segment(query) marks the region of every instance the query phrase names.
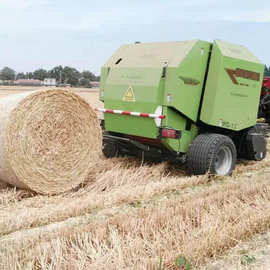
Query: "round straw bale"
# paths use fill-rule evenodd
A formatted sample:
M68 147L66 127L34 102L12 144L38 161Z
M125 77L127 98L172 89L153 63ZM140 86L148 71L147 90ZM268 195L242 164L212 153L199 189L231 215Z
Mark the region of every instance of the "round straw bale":
M0 179L4 182L21 188L28 189L44 194L54 194L66 191L71 189L84 181L91 169L96 163L99 157L101 151L102 137L101 131L96 114L87 102L77 95L69 91L57 89L44 90L8 96L0 99Z

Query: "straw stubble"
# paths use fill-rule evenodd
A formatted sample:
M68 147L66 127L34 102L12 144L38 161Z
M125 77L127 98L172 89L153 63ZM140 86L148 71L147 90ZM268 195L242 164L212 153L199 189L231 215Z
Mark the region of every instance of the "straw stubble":
M77 95L69 91L57 89L51 89L32 92L9 96L0 100L0 179L4 182L21 188L28 189L44 194L55 194L69 190L77 186L84 181L91 170L97 163L101 152L102 136L98 120L96 114L87 102Z

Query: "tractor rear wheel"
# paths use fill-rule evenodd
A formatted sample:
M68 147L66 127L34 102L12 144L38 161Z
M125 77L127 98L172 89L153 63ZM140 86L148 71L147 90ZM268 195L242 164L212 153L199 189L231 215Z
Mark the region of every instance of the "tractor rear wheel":
M219 134L201 134L196 137L189 149L187 155L187 162L188 168L191 174L198 175L204 174L208 172L213 174L224 175L231 175L235 167L236 161L236 149L234 144L230 137Z

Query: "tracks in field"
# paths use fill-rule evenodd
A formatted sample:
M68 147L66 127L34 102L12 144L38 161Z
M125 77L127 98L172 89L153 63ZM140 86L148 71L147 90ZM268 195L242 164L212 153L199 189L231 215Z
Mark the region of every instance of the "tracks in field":
M0 212L0 232L0 249L7 249L11 246L16 246L20 249L22 247L32 245L43 239L49 240L60 236L65 230L69 230L99 221L108 219L118 214L126 212L131 213L135 213L142 209L160 207L164 202L174 199L178 199L182 202L196 198L197 194L208 193L207 189L212 189L209 193L214 191L216 192L226 190L228 185L233 185L237 186L243 184L254 183L249 172L241 172L233 177L215 177L211 176L189 177L163 177L157 182L150 182L128 189L129 184L113 188L107 192L91 192L81 197L67 198L58 197L56 200L52 197L42 201L37 202L37 208L26 208L27 204L31 206L35 203L35 198L27 198L20 201L4 207ZM270 169L262 169L254 173L252 177L262 174L270 174ZM46 201L47 205L42 206Z
M14 253L27 252L44 243L51 243L58 238L69 239L75 235L80 235L84 232L95 235L98 228L107 228L111 226L120 226L123 222L129 224L124 226L133 226L138 223L145 222L146 228L157 225L151 225L148 220L157 218L163 228L170 219L183 218L183 232L172 226L177 226L177 222L170 225L173 231L178 231L185 240L184 230L190 230L189 235L197 235L192 219L200 223L200 213L208 214L212 206L222 212L228 207L232 207L232 217L228 220L235 218L233 212L238 207L243 207L244 211L260 212L262 203L270 209L267 197L258 205L258 210L249 207L249 203L256 204L260 196L264 196L270 172L268 164L269 160L261 162L239 162L233 177L202 176L196 177L183 176L182 172L175 172L163 165L145 166L131 165L127 167L121 164L122 160L116 160L115 163L104 169L98 169L96 173L90 177L91 181L82 189L72 193L63 195L50 197L40 196L31 197L32 194L11 190L5 194L0 194L0 258L11 258ZM259 225L260 215L256 221L257 230L263 231L268 225L262 228ZM103 237L108 237L106 230L98 236L104 241ZM202 255L200 263L211 253ZM226 244L228 249L233 244L230 242ZM247 216L243 218L246 222L250 218ZM241 203L236 207L232 202ZM222 218L222 215L217 213L217 218ZM169 215L166 220L163 216ZM245 200L242 205L240 200ZM241 237L246 237L243 232ZM113 179L109 179L110 174ZM193 209L198 209L194 213Z
M120 211L127 206L131 208L142 207L146 207L147 205L154 204L167 198L176 197L194 196L197 193L205 190L212 186L221 186L225 183L232 183L236 181L236 178L225 177L201 176L199 177L187 177L179 179L176 177L165 177L157 182L150 182L130 188L129 190L129 184L113 188L106 192L89 192L89 194L79 197L69 198L55 197L44 198L39 196L39 200L34 197L23 199L15 203L11 202L11 205L7 205L0 210L0 237L9 234L26 229L31 229L36 227L45 226L51 223L62 222L71 218L81 217L86 214L98 213L105 210L110 209L114 207Z

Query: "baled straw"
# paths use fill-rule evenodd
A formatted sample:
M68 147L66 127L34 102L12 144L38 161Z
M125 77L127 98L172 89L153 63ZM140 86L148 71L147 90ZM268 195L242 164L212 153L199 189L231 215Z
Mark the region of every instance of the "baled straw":
M87 102L77 95L69 91L56 89L45 90L8 96L0 99L0 179L9 184L22 188L28 189L45 194L54 194L66 191L71 189L84 181L92 167L95 166L100 154L102 141L102 136L98 120L96 114Z

